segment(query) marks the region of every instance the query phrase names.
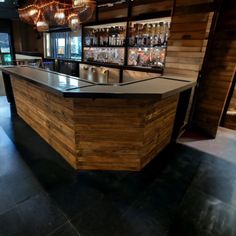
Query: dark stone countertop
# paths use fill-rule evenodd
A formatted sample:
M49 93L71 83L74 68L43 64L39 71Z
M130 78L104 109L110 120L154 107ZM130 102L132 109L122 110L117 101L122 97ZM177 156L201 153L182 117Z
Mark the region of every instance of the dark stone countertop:
M0 69L1 70L6 73L20 78L18 79L24 79L45 89L61 95L65 97L106 98L149 98L162 99L169 96L176 94L195 86L195 82L171 78L163 77L152 78L144 80L127 83L111 85L94 83L89 81L83 80L79 78L37 68L26 66L1 66Z

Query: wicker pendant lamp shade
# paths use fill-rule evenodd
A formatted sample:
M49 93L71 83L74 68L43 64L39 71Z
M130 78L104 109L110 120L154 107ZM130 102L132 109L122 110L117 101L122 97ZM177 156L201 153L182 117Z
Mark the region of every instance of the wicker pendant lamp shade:
M96 0L68 0L60 1L36 0L34 1L28 1L28 4L18 9L19 15L21 20L31 25L35 25L38 31L41 32L47 31L50 27L60 25L67 25L74 31L78 30L81 23L88 21L92 16L96 7Z

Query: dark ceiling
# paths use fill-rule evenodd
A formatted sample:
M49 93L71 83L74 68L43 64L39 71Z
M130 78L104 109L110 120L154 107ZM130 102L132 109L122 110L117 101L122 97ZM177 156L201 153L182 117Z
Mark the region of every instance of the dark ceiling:
M16 0L5 0L5 2L0 2L0 18L6 19L10 19L17 18L18 16L17 10L15 9L17 9L17 5L18 5Z

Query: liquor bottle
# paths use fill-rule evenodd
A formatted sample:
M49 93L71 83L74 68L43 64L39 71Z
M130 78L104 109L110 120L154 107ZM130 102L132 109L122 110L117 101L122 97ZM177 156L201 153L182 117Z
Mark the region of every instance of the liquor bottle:
M101 37L101 30L99 27L96 32L97 44L97 46L100 46L101 45L101 41L99 40L101 40L100 35Z
M156 30L156 26L154 23L151 27L150 40L150 45L151 47L155 46L155 40Z
M148 31L147 24L144 24L142 32L142 37L141 46L148 46Z
M165 38L164 33L164 23L162 22L160 22L160 41L159 42L160 46L163 46L164 42L164 36Z
M121 46L122 44L122 36L121 35L122 31L122 27L118 27L116 35L116 44L117 46Z
M85 46L91 46L90 37L90 30L88 29L86 29L85 34Z
M106 28L104 34L106 45L104 46L109 46L109 28Z
M136 34L134 26L133 27L132 23L130 23L130 31L129 42L129 46L131 46L131 47L135 45L135 32Z
M126 31L125 27L121 27L122 31L121 32L121 46L124 46L125 45Z
M120 30L118 26L115 27L115 31L114 36L115 34L114 44L115 46L120 45Z
M97 31L95 28L92 32L93 44L93 46L97 46L98 44L97 35Z
M147 35L148 33L147 40L147 46L151 47L149 46L151 46L152 32L152 24L148 24L148 31Z
M100 40L98 41L100 41L99 45L102 46L104 46L105 42L104 33L104 29L102 29L104 28L100 29L100 35L99 36Z
M153 45L155 48L158 44L158 24L155 24L154 31L154 41Z
M108 32L109 36L109 46L112 46L112 39L113 27L112 27L110 28L109 29L109 34Z
M144 29L144 25L143 24L139 24L139 31L138 36L139 34L138 39L139 37L138 46L143 46L143 39Z
M90 30L90 45L93 46L94 46L94 37L93 34L94 36L94 31L92 30Z
M101 37L100 35L102 41L101 45L103 46L107 46L107 40L106 33L106 29L103 28L101 33Z
M99 46L99 41L100 29L96 29L95 34L95 42L96 42L95 46Z
M122 44L123 39L122 41L122 35L123 29L120 25L120 27L118 27L118 31L117 40L117 44L118 46L122 46L123 42Z
M138 46L139 35L137 34L139 33L138 30L138 24L135 24L134 26L135 38L134 43L135 41L134 45L137 46Z
M109 46L109 28L105 28L104 33L104 43L105 41L104 46Z
M157 42L156 42L158 47L162 46L161 45L161 28L160 30L161 27L159 23L157 25Z
M169 35L169 23L167 22L165 22L164 26L165 36L163 46L167 46L167 42Z

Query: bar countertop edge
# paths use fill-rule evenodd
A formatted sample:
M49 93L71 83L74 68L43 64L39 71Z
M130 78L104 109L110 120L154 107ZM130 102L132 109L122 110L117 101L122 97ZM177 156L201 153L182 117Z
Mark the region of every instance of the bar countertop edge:
M154 98L160 100L178 93L182 92L191 88L195 86L196 82L178 79L170 78L166 76L162 76L134 82L128 83L118 84L112 85L100 84L88 81L83 80L79 78L41 69L31 67L23 66L1 66L0 70L6 73L27 81L49 91L61 96L69 98L75 97L82 98L150 98ZM74 82L77 84L73 86Z

